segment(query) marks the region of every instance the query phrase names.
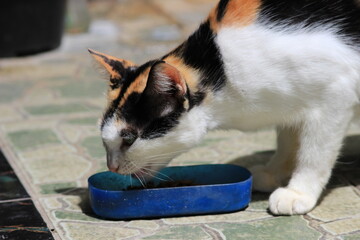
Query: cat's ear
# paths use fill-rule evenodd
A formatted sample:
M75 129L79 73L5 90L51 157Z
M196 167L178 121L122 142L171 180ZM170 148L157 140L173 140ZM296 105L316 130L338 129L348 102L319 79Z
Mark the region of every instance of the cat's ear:
M133 67L137 66L136 65L130 61L129 61L111 56L106 54L95 51L91 49L87 49L90 53L99 64L104 67L104 68L110 75L110 77L111 81L116 80L121 80L124 76L126 72L126 69Z
M149 72L147 81L146 86L142 94L141 103L144 110L147 111L152 110L146 115L150 118L157 118L165 116L172 113L178 109L184 107L185 97L187 91L187 87L186 83L179 70L173 66L163 61L159 61L153 64Z
M151 91L153 93L170 95L168 94L178 95L182 96L186 94L187 88L185 81L181 74L179 70L171 65L163 61L159 61L159 62L153 65L149 73L146 89L147 91Z

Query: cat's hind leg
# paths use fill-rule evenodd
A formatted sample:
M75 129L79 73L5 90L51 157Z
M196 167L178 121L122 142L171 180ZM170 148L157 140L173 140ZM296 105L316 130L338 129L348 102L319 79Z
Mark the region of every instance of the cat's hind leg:
M286 185L290 177L294 167L295 159L297 150L299 145L298 142L298 133L297 129L289 127L277 127L277 148L276 152L272 157L269 162L265 165L259 165L249 168L253 176L253 188L258 191L265 192L270 192L274 191L278 187Z
M298 126L299 136L298 149L296 153L296 160L295 167L288 185L283 188L279 188L271 194L269 201L269 208L272 213L278 215L304 214L312 210L316 203L331 174L332 168L336 160L347 128L352 117L352 111L349 109L333 109L323 110L314 110L306 114L303 123Z

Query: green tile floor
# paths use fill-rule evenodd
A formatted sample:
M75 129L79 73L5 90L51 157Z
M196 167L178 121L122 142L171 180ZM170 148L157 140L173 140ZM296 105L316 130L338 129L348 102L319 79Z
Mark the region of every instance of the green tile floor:
M0 145L49 227L55 229L54 234L55 239L83 240L112 239L295 239L360 239L360 128L355 126L351 127L344 149L344 153L335 170L333 179L318 207L305 216L282 217L274 217L267 212L267 194L255 193L251 204L245 211L227 214L148 220L122 221L112 221L102 220L93 215L89 208L87 194L87 178L94 173L106 169L105 156L97 126L97 119L101 116L105 101L106 80L100 75L85 48L91 48L109 53L141 63L151 58L161 56L174 47L193 31L216 1L204 0L170 0L126 1L90 1L89 8L93 21L89 33L74 35L66 35L61 48L52 52L24 58L0 60ZM209 133L201 144L190 151L173 160L172 165L179 165L213 163L231 163L249 166L265 162L273 152L275 145L275 131L271 129L250 133L243 133L235 131L214 131Z

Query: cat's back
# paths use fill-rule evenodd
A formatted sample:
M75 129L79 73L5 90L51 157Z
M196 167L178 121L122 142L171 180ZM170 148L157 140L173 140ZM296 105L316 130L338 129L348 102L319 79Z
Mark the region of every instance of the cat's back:
M355 44L360 45L360 0L265 0L221 0L211 13L209 19L213 31L218 32L224 28L233 27L246 27L252 25L256 25L282 32L287 31L287 32L303 30L311 31L315 30L320 31L324 29L330 30L344 37L349 39Z
M299 85L299 89L304 92L317 84L323 86L338 79L347 79L353 89L353 83L356 82L358 95L360 96L360 0L220 0L217 6L213 8L208 17L200 26L184 43L163 58L168 60L173 58L196 70L200 75L199 88L208 88L217 91L227 86L236 86L239 91L245 91L244 86L251 92L268 87L274 88L278 87Z
M240 96L246 92L255 99L260 98L258 94L267 94L268 98L278 99L273 101L281 103L283 98L289 100L289 96L295 96L293 100L296 103L301 95L305 99L315 99L331 92L326 98L337 93L332 89L346 89L347 95L355 99L353 90L356 89L356 95L360 96L360 9L356 0L222 0L209 17L212 29L216 34L216 42L220 52L227 80Z

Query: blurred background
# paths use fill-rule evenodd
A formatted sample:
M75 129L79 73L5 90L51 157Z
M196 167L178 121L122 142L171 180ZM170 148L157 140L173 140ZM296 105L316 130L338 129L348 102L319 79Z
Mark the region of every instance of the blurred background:
M121 52L124 57L131 57L135 60L144 58L144 54L160 56L158 54L165 53L167 49L173 47L191 33L204 18L216 1L204 0L163 1L159 0L62 0L54 0L50 1L38 0L29 1L23 0L1 2L0 26L2 30L0 37L0 57L24 56L55 49L59 47L61 52L82 53L86 47Z

